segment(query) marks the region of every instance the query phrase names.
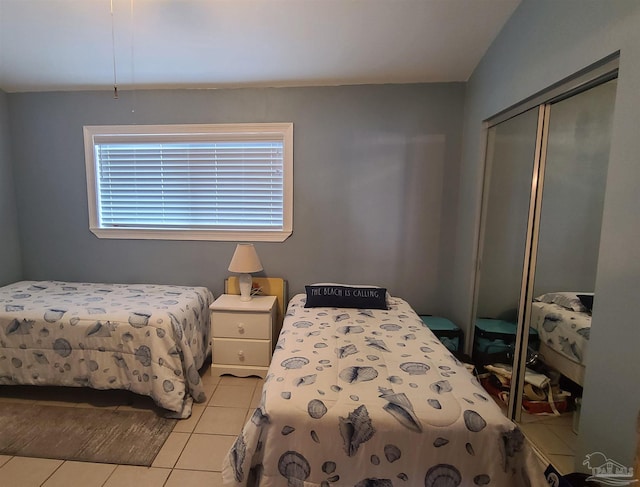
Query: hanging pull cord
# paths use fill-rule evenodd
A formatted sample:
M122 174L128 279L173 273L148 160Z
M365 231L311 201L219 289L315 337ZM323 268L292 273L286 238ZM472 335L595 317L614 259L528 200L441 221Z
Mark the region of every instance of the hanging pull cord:
M132 105L131 112L135 114L135 105L136 101L135 90L135 73L134 58L135 60L134 51L134 35L135 29L134 6L134 0L130 0L130 10L131 32L130 38L131 50L131 79L132 101Z
M113 0L111 0L110 3L111 22L112 44L112 52L113 68L114 90L114 99L118 99L117 74L116 65L115 42L115 36L114 15Z

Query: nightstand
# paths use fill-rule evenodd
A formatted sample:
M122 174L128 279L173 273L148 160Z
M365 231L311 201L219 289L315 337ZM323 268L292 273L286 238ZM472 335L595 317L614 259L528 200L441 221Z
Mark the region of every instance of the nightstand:
M241 377L255 375L265 378L271 359L272 353L276 340L274 323L276 310L276 296L255 296L249 301L241 301L239 295L222 294L210 307L211 312L212 340L212 374L219 376L223 374L230 374Z

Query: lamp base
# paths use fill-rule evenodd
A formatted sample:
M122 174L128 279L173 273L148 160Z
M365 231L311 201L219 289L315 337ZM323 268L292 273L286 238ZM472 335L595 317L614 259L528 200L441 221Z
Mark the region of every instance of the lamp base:
M252 298L251 294L252 282L252 278L250 274L240 274L238 277L241 298L240 296L240 301L250 301Z

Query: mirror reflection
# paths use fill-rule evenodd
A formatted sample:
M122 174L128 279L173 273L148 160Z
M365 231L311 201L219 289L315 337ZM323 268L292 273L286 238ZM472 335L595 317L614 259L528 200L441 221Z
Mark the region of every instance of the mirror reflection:
M522 415L523 429L550 460L564 469L573 468L573 456L579 430L579 416L589 344L603 209L610 145L611 128L617 81L612 80L552 105L550 109L549 126L536 262L530 325L540 336L539 362L535 369L549 379L549 388L541 394L551 407L551 413L545 405L543 414L532 407Z
M527 255L527 234L532 191L536 145L536 135L539 111L536 107L489 129L488 138L483 209L483 235L480 252L481 258L477 292L476 315L472 357L480 372L483 385L506 411L509 401L511 385L511 369L513 365L523 273ZM535 343L535 336L530 340Z
M589 346L592 312L595 305L595 283L616 85L615 79L558 101L528 111L490 128L488 134L479 273L476 288L476 317L473 346L473 358L481 374L481 382L512 419L521 422L523 432L560 471L574 471L574 455L579 427L580 407ZM522 383L515 386L511 370L520 370L514 362L516 334L519 327L523 332L528 324L528 350L522 350L524 370ZM542 138L538 120L544 120L546 132ZM536 144L540 144L542 157L536 162ZM533 272L533 285L527 283L528 272Z

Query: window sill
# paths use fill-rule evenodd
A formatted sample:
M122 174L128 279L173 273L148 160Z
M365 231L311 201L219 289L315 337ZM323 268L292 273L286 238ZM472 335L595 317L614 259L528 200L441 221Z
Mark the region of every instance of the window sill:
M126 229L114 228L90 228L91 232L101 239L136 239L157 240L228 241L248 241L283 242L292 234L292 230L265 231L253 230L228 230L224 231L220 230L168 230L138 229L130 228Z

